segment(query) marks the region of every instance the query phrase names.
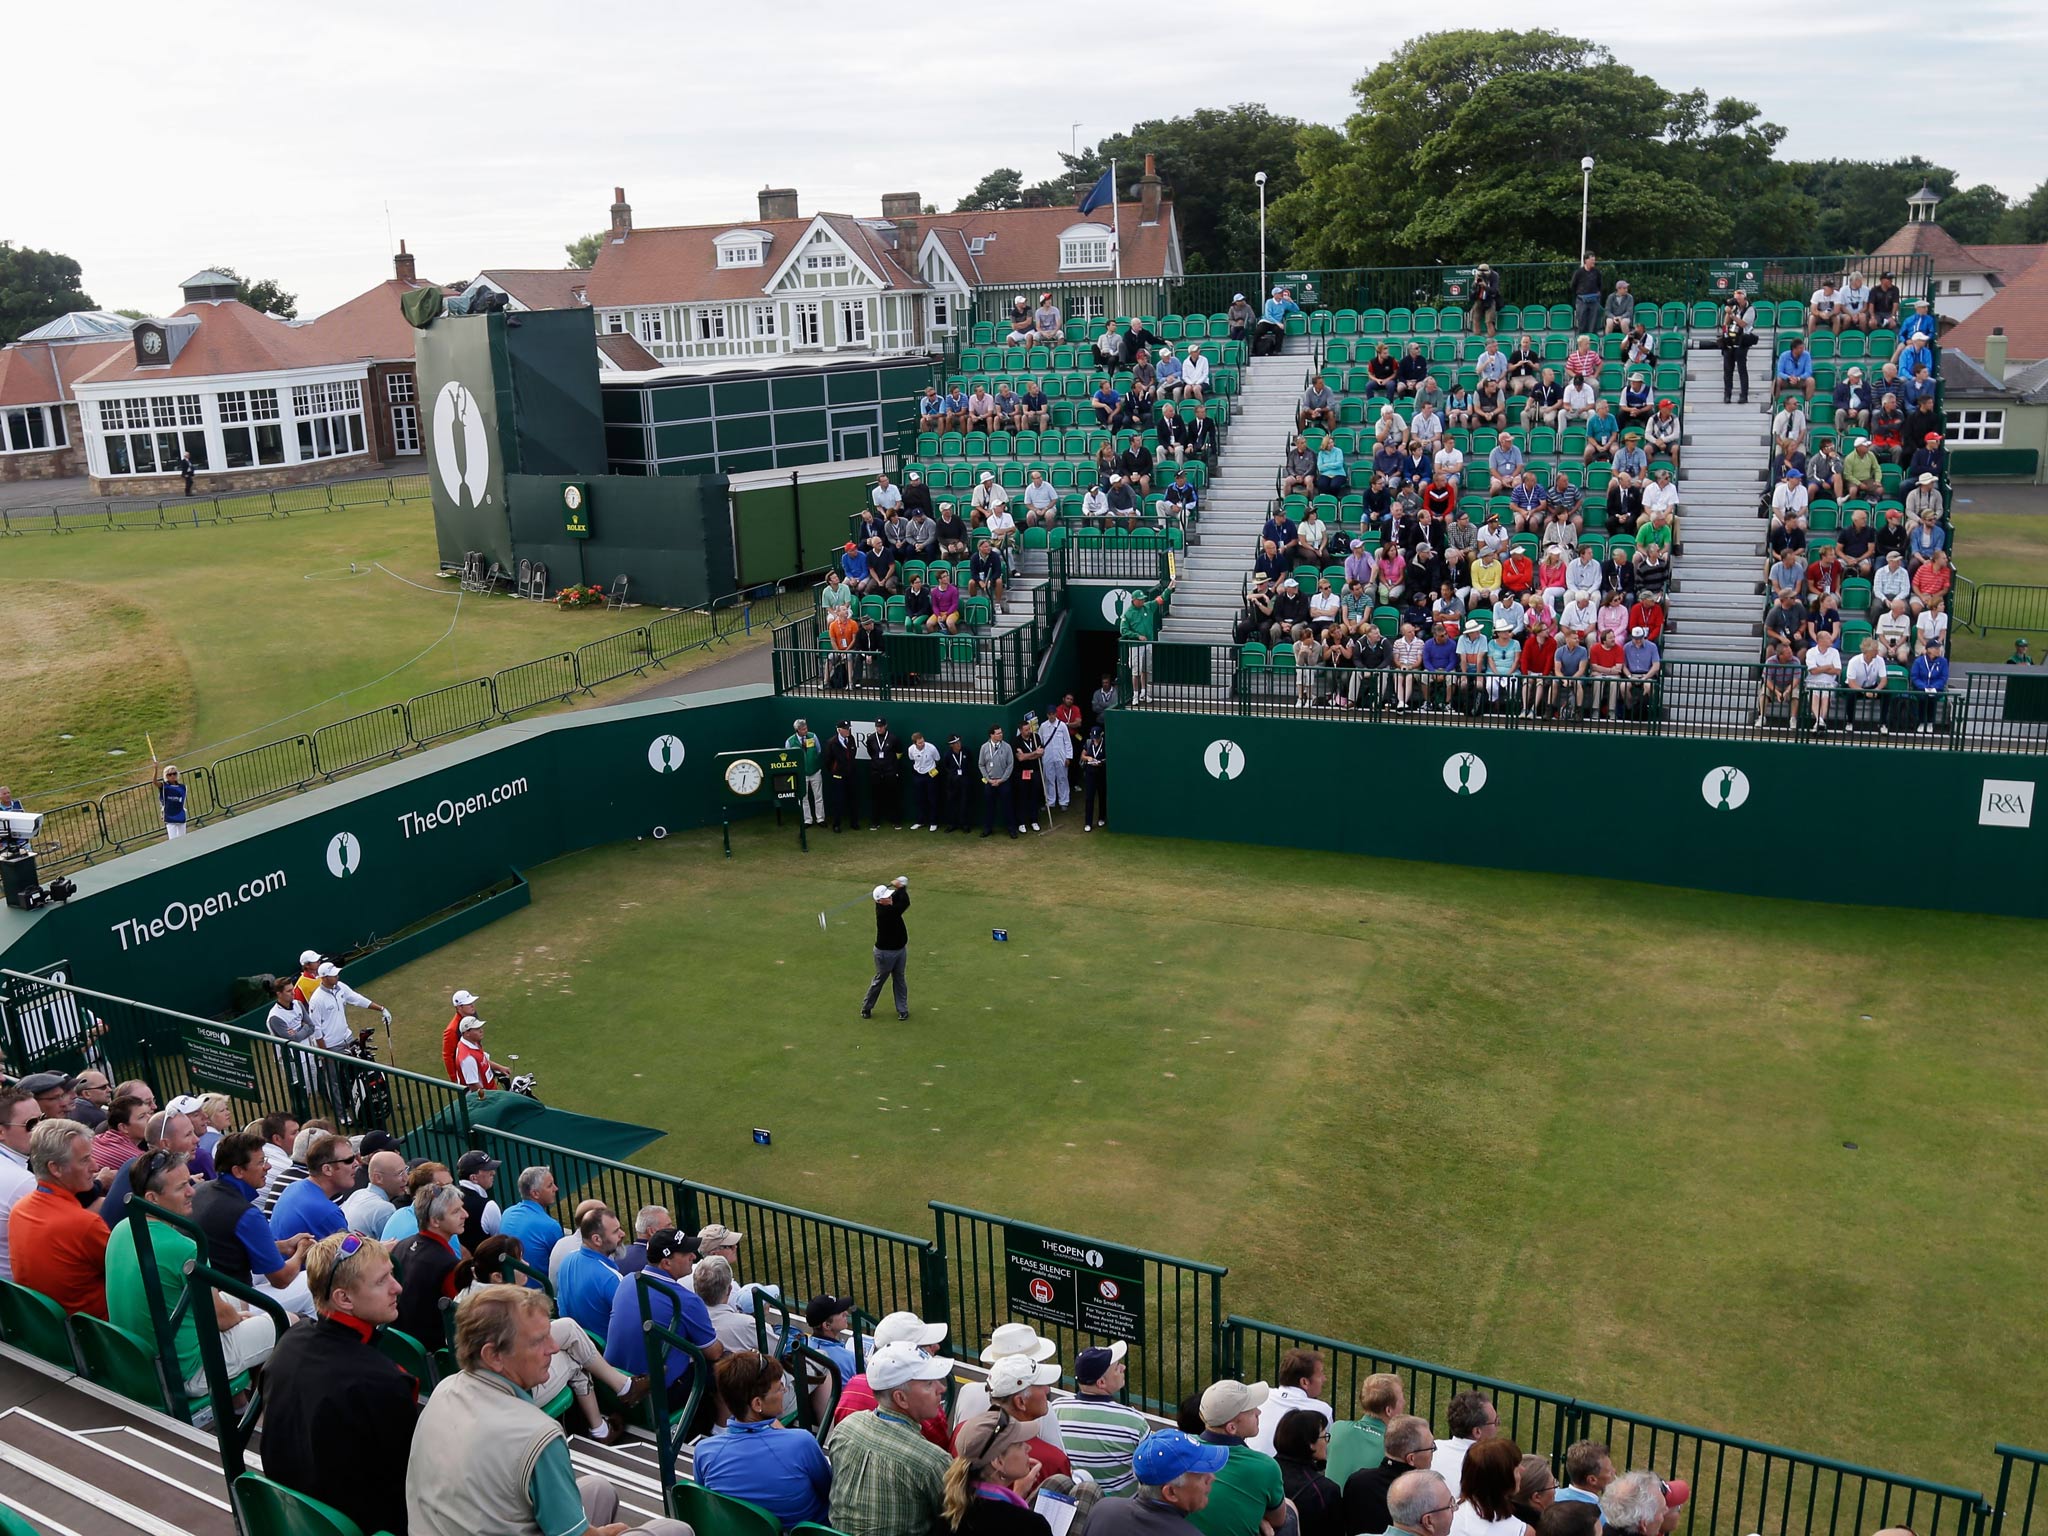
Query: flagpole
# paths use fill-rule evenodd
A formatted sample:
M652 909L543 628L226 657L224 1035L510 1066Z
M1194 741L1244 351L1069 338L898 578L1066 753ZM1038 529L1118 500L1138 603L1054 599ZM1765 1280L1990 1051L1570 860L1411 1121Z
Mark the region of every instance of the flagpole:
M1113 246L1115 297L1115 310L1122 310L1121 291L1120 203L1116 174L1116 161L1113 157L1110 169L1110 192L1113 215Z

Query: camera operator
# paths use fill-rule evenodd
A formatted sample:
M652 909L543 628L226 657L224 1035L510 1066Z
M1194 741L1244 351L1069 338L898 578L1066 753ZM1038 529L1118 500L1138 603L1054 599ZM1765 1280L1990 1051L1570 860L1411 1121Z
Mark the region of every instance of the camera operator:
M1724 377L1724 403L1737 403L1734 397L1736 381L1740 380L1740 403L1747 404L1750 386L1748 352L1756 343L1756 312L1745 291L1737 288L1722 308L1718 324L1718 343L1723 353Z

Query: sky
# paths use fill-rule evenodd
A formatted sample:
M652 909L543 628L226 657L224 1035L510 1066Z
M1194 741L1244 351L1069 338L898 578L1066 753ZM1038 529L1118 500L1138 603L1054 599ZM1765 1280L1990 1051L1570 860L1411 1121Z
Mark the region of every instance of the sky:
M426 279L463 280L488 267L560 267L565 242L606 225L614 185L624 185L638 225L744 221L763 185L797 187L801 210L878 214L882 192L912 190L948 209L992 167L1012 165L1030 182L1058 171L1057 151L1148 119L1250 101L1308 120L1340 124L1353 106L1352 84L1427 24L1358 0L1333 9L1259 0L1170 0L1171 27L1071 0L1016 7L945 7L938 63L902 22L927 8L788 1L760 14L708 2L448 5L359 0L333 8L217 0L176 8L103 0L84 8L20 6L5 25L12 122L44 125L0 170L0 238L73 255L98 306L170 313L185 275L221 262L299 293L301 315L319 314L390 275L390 255L403 237ZM2048 7L2022 0L1950 0L1936 8L1873 0L1864 5L1772 8L1767 25L1722 7L1645 6L1558 17L1552 25L1598 42L1669 89L1746 98L1787 129L1785 158L1922 156L2020 198L2048 177ZM1464 0L1436 26L1528 27L1530 8L1504 0ZM1122 90L1072 59L1128 60L1133 46L1149 62ZM1018 68L1049 38L1064 60L1049 84ZM1105 13L1129 24L1105 36Z

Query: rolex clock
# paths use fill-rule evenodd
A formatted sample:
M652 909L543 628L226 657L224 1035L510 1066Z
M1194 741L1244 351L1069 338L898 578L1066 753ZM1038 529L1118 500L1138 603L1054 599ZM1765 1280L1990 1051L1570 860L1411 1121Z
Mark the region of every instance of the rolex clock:
M733 794L744 797L755 795L765 782L765 774L760 764L752 758L743 757L734 760L727 765L724 776L727 786Z
M570 481L564 484L561 491L565 533L568 537L588 539L591 535L590 521L589 490L587 483Z

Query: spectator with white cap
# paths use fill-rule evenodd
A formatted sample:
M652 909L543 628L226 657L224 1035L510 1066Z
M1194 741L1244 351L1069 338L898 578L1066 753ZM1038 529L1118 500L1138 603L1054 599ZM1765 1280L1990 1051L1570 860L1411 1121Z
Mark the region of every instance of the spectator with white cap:
M1031 1429L1030 1453L1045 1475L1071 1475L1072 1466L1059 1439L1059 1424L1049 1411L1049 1388L1060 1380L1060 1367L1052 1361L1038 1361L1022 1353L999 1358L990 1369L984 1385L990 1404ZM966 1422L966 1415L955 1415L955 1425Z
M1207 1507L1217 1475L1225 1467L1229 1453L1225 1447L1208 1444L1175 1428L1150 1433L1138 1446L1133 1458L1134 1497L1101 1502L1089 1515L1089 1536L1185 1536L1189 1521Z
M463 1021L474 1016L481 999L467 989L458 989L451 995L454 1012L444 1030L442 1040L442 1057L447 1074L452 1082L458 1079L456 1055Z
M1250 330L1257 318L1257 312L1241 291L1234 294L1225 316L1229 328L1228 340L1243 341L1248 339Z
M1035 1366L1052 1361L1058 1350L1057 1342L1036 1332L1027 1322L1009 1322L999 1326L990 1334L990 1342L979 1354L980 1361L992 1369L1004 1359L1013 1357L1027 1360ZM992 1393L985 1382L968 1381L962 1385L953 1402L952 1419L955 1424L992 1406ZM1049 1431L1054 1444L1060 1443L1056 1426ZM1051 1380L1057 1382L1058 1372L1054 1366Z
M1296 1348L1286 1351L1281 1357L1276 1373L1277 1384L1260 1408L1257 1432L1250 1439L1251 1448L1269 1455L1274 1453L1273 1431L1286 1413L1297 1409L1315 1411L1328 1424L1334 1420L1334 1410L1320 1398L1327 1378L1324 1360L1316 1351Z
M1211 1385L1200 1396L1199 1411L1204 1427L1203 1442L1226 1449L1226 1460L1216 1477L1209 1501L1202 1511L1190 1515L1190 1523L1205 1536L1274 1536L1293 1525L1285 1498L1282 1474L1276 1461L1248 1444L1259 1428L1260 1410L1272 1393L1268 1384L1222 1380Z
M955 1366L952 1359L928 1355L908 1341L880 1346L867 1357L867 1379L877 1399L875 1406L849 1413L835 1424L824 1443L833 1474L829 1525L848 1536L919 1536L932 1529L943 1515L946 1476L952 1459L920 1433L919 1425L943 1411L945 1382Z
M1187 343L1187 354L1182 363L1181 380L1184 398L1198 402L1198 416L1200 407L1210 390L1211 366L1208 358L1202 353L1202 341L1192 340Z
M915 1313L900 1311L887 1314L876 1324L873 1335L873 1347L866 1356L871 1363L876 1352L892 1344L906 1344L926 1354L943 1342L948 1330L945 1323L924 1323ZM864 1371L848 1378L834 1413L835 1423L859 1411L876 1407L878 1398ZM921 1422L919 1428L925 1438L950 1456L951 1438L941 1393L937 1409Z
M1080 1350L1074 1365L1075 1394L1054 1404L1052 1410L1065 1451L1077 1473L1087 1473L1107 1496L1128 1496L1138 1486L1132 1459L1151 1428L1143 1415L1116 1398L1127 1382L1126 1343L1118 1339L1106 1346L1095 1346Z

